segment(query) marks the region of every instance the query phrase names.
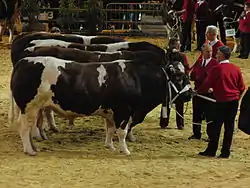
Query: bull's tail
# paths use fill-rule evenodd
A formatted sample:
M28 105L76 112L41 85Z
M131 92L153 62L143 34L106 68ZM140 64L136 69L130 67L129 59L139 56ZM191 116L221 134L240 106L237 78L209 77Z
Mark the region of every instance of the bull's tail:
M10 97L10 106L8 116L8 122L7 127L10 127L14 125L15 124L20 113L20 109L17 105L11 92Z

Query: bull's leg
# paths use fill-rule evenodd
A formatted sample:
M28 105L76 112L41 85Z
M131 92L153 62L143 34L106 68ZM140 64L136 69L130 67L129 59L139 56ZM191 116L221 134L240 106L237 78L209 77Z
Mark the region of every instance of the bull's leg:
M121 125L121 126L117 131L118 136L119 140L120 151L124 153L126 155L130 155L130 153L127 147L126 140L125 140L126 138L129 126L130 126L131 120L129 120L126 124L124 128L124 125Z
M113 151L115 151L115 148L113 144L113 136L116 130L116 128L114 124L108 120L107 119L105 120L106 124L106 132L105 147L106 147Z
M36 133L31 136L35 137L38 140L46 140L48 139L45 132L43 125L43 111L41 108L38 113L36 124L36 126L34 128L34 133Z
M69 125L68 127L71 131L74 127L74 117L70 117L69 120Z
M0 43L2 40L3 32L4 28L2 24L0 24Z
M54 115L53 111L49 108L46 108L44 109L45 113L48 123L48 124L50 128L50 130L52 130L54 132L59 132L56 126L55 122Z
M134 142L136 141L136 138L133 134L132 130L131 128L128 132L128 133L127 137L129 141Z
M13 28L10 28L9 31L9 42L10 44L13 40Z
M20 124L19 131L20 137L22 141L23 147L23 149L24 153L25 153L32 156L36 155L36 151L34 149L34 144L32 148L31 138L32 139L30 135L31 133L32 122L33 123L35 123L35 121L31 122L28 122L27 116L25 114L21 114L20 118L19 119Z

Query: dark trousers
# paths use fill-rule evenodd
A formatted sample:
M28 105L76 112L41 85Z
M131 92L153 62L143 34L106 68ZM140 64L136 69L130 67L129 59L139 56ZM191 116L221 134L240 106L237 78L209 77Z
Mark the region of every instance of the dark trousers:
M240 35L240 42L241 46L240 51L240 56L244 58L248 58L250 51L250 33L245 33L241 32Z
M220 38L222 42L226 45L226 36L225 29L223 21L223 16L221 15L216 15L214 14L211 19L210 24L211 25L217 26L217 22L218 23L220 32Z
M177 127L184 127L184 119L182 118L184 115L184 102L180 101L177 100L176 103L176 110L178 113L176 113L176 123ZM167 110L167 118L163 118L162 115L162 108L161 110L160 125L163 128L167 128L167 127L169 124L170 113L170 109ZM179 112L180 115L178 115ZM181 115L182 117L179 116Z
M221 150L221 154L228 156L230 155L230 149L232 141L234 129L235 122L235 118L237 113L238 107L238 100L233 101L220 103L219 102L215 104L215 111L214 128L213 128L209 143L207 148L206 151L215 155L218 148L218 143L223 122L224 124L224 132L223 145Z
M213 123L214 117L214 113L215 105L214 103L207 100L203 99L199 97L193 97L193 133L195 137L200 138L201 136L201 125L203 118L204 115L207 123L207 127L206 131L209 138L211 137L214 121ZM208 95L203 95L211 98L213 98L214 97L210 94L206 94Z
M182 30L181 45L181 52L184 52L186 50L191 51L191 33L192 25L192 21L187 21L183 22L182 26Z
M206 28L208 24L206 21L196 21L196 26L197 42L197 49L200 50L201 50L201 46L205 43L206 38L205 34L206 30Z

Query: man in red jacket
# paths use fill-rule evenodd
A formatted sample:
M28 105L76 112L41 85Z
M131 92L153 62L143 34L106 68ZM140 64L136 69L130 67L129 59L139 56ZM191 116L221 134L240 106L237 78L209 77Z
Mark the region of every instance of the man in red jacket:
M210 44L212 47L212 58L216 58L216 54L218 50L219 47L224 46L224 45L221 41L217 39L218 32L218 28L216 26L210 25L208 27L207 25L206 32L206 39L205 44ZM199 57L199 59L202 58L202 53Z
M207 124L207 132L208 138L210 137L211 133L211 125L213 129L213 125L214 127L212 120L213 122L214 108L214 103L210 101L208 101L197 96L195 96L194 95L192 105L193 103L193 135L188 139L201 139L201 125L203 118L202 116L204 112ZM190 75L192 81L194 81L195 88L193 89L197 90L202 84L213 68L218 65L216 59L212 58L212 47L208 44L203 44L202 48L201 46L202 52L202 58L201 58L196 61L194 66ZM206 92L202 92L199 94L206 96L210 98L214 98L212 93L208 93L206 90Z
M240 36L240 41L241 45L240 54L238 57L244 59L248 59L248 58L250 51L250 0L248 0L245 2L245 6L244 11L240 18L239 25L239 29L241 33Z
M217 60L219 63L211 72L206 79L198 89L197 92L212 92L216 100L215 107L214 129L211 132L210 140L207 148L204 152L200 152L199 155L212 157L216 155L216 150L217 152L221 128L224 122L225 133L224 131L223 145L221 151L220 158L228 158L230 155L230 150L234 129L235 118L237 113L238 106L238 102L241 96L245 89L245 87L240 69L236 66L229 62L229 59L231 54L230 50L227 46L223 46L218 49L217 55Z
M205 0L198 0L195 5L195 16L196 26L197 42L197 46L196 50L201 50L201 47L204 43L206 39L205 32L206 32L206 28L209 22L209 13L208 2Z
M219 47L224 46L223 42L221 42L221 41L217 39L218 33L218 28L216 26L210 25L208 27L207 25L206 32L206 36L207 40L206 43L209 43L212 47L212 57L215 58L216 58L216 55Z
M195 6L194 0L183 0L183 6L181 11L178 11L178 13L182 13L181 18L183 23L182 28L181 47L181 52L182 52L186 51L184 50L191 51L191 32L192 24L194 16L194 12Z

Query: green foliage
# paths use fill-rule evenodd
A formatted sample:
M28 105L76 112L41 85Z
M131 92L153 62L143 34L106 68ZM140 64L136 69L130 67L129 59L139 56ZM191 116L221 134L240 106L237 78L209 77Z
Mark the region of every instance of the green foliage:
M29 20L39 15L39 7L37 3L35 2L37 1L31 0L23 0L21 11L22 15L24 16L28 16Z
M62 26L63 28L67 28L68 29L74 24L75 18L78 14L78 12L71 9L75 9L78 8L75 4L75 0L60 0L60 5L59 10L60 18L58 20L58 24Z

